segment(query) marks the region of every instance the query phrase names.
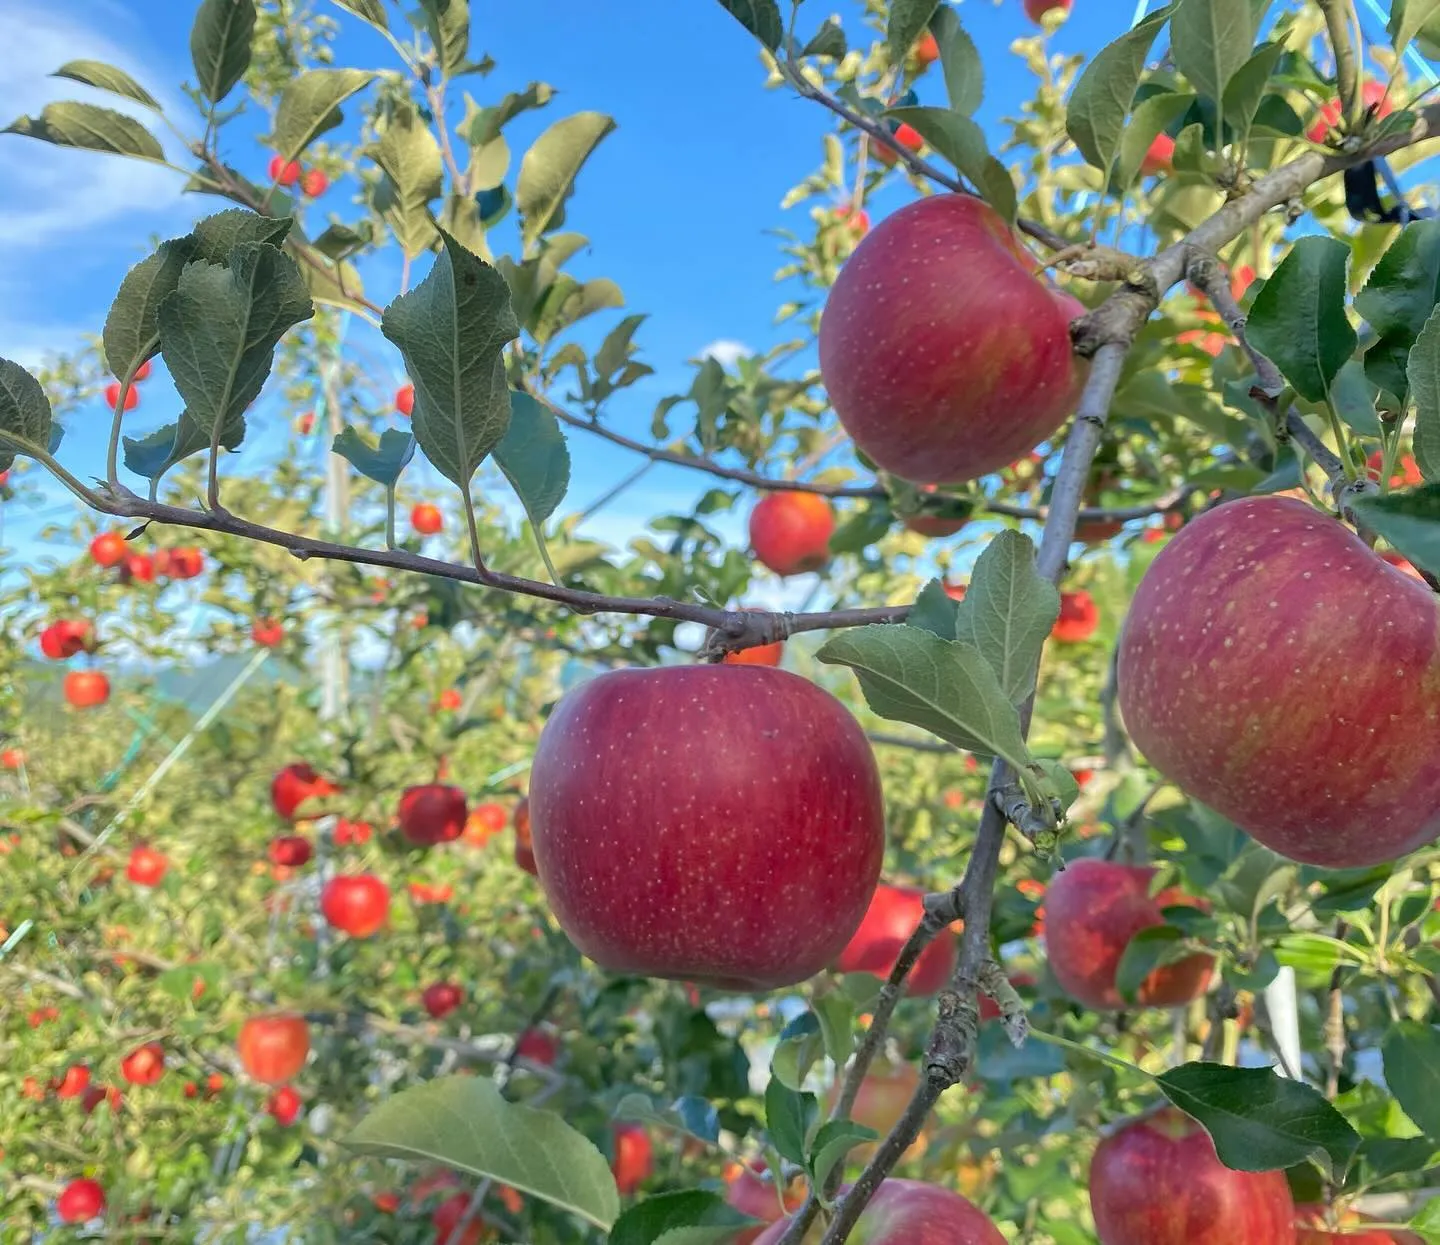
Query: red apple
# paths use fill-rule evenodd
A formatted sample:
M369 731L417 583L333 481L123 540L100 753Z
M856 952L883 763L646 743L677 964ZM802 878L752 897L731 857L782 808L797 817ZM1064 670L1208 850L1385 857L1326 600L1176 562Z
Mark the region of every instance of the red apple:
M858 1091L850 1115L854 1121L872 1129L883 1139L900 1120L919 1086L920 1074L914 1063L891 1063L878 1058L871 1066ZM906 1152L902 1159L918 1157L927 1148L928 1140L921 1134ZM868 1143L854 1148L850 1155L857 1161L867 1161L878 1143ZM841 1086L838 1080L831 1088L829 1100L832 1106L839 1098Z
M89 548L92 559L99 565L108 568L119 564L128 554L128 545L122 533L114 531L99 534L92 539Z
M311 169L305 172L301 181L302 192L308 197L317 198L325 192L329 185L329 177L320 169Z
M1169 135L1162 133L1153 139L1142 160L1140 170L1145 177L1173 173L1173 157L1175 149L1175 139Z
M148 379L152 371L152 360L147 358L135 371L132 380L135 382L140 382Z
M271 158L268 168L268 175L272 181L281 186L288 187L293 185L300 179L302 172L301 165L296 161L284 161L281 156L276 155Z
M67 1099L82 1096L90 1084L91 1075L88 1067L81 1065L73 1065L68 1067L62 1076L52 1081L51 1086L58 1098Z
M1123 521L1116 520L1092 519L1077 522L1074 535L1075 541L1090 544L1098 544L1110 540L1124 529Z
M309 1050L308 1025L302 1016L286 1013L271 1013L248 1018L242 1025L237 1042L240 1064L252 1078L265 1084L280 1085L292 1080L304 1066Z
M427 1013L433 1018L442 1018L457 1009L463 1001L463 992L460 986L446 981L429 985L422 993L422 1004Z
M933 32L925 31L914 45L914 55L919 68L924 69L939 59L939 50L937 41Z
M110 689L108 677L102 672L90 670L68 672L63 682L63 692L65 700L73 707L78 708L94 707L105 703L109 699Z
M150 1085L156 1083L163 1074L165 1065L163 1048L159 1043L151 1042L136 1048L121 1061L121 1073L124 1080L133 1085Z
M435 1232L434 1245L479 1245L483 1225L476 1215L472 1219L462 1232L458 1227L467 1215L472 1196L469 1192L457 1192L440 1203L431 1214L431 1225Z
M112 382L106 386L103 396L106 405L112 412L121 401L121 384L117 382ZM140 400L139 390L133 385L125 392L123 410L128 411L135 409L138 405Z
M867 212L862 208L858 212L854 210L851 204L844 204L836 209L836 219L842 222L848 222L850 230L858 237L862 237L870 230L870 219Z
M1434 718L1440 704L1437 599L1423 584L1397 573L1346 527L1298 500L1262 497L1229 502L1192 519L1157 556L1141 581L1121 636L1118 656L1119 702L1133 741L1161 774L1272 849L1297 861L1350 869L1397 859L1440 833L1440 731Z
M272 804L278 814L285 820L293 820L298 809L308 800L338 793L341 789L306 763L293 763L281 769L272 780L271 789Z
M749 534L751 546L758 560L777 575L785 576L821 569L829 559L829 541L835 527L833 510L829 502L815 493L792 492L770 492L754 507L749 520Z
M478 806L468 815L462 837L465 842L477 847L483 847L490 839L503 830L508 818L504 810L499 804L486 803Z
M1220 1163L1209 1135L1192 1119L1171 1107L1128 1125L1099 1144L1090 1168L1090 1198L1099 1245L1295 1245L1295 1210L1284 1172L1250 1173L1230 1170Z
M399 804L398 819L401 832L408 841L419 846L430 846L459 838L465 827L467 813L465 793L456 787L439 782L405 788Z
M461 708L463 701L463 697L460 691L454 688L448 688L441 693L438 699L438 707L445 711L455 711Z
M946 596L955 601L962 601L965 597L968 585L965 583L957 583L946 581L942 585Z
M1005 1245L1005 1238L989 1217L967 1199L947 1189L915 1181L889 1177L879 1187L861 1215L851 1240L866 1245ZM754 1245L777 1245L790 1225L788 1219L771 1225ZM804 1239L805 1245L820 1240L822 1226L817 1223ZM1230 1245L1240 1245L1238 1238ZM1261 1245L1247 1241L1244 1245Z
M123 582L138 581L144 583L152 583L156 580L157 570L155 562L151 555L131 553L124 558L121 577Z
M84 1223L102 1214L105 1208L105 1194L102 1185L93 1179L77 1179L69 1182L58 1196L55 1207L56 1213L62 1223Z
M371 874L335 875L323 888L320 899L321 913L329 924L357 938L370 937L384 925L388 915L390 898L389 887L380 879Z
M314 411L308 411L301 414L297 420L296 427L297 432L303 436L308 436L314 430L316 419Z
M567 693L548 718L533 760L531 778L534 848L541 884L562 928L582 952L610 971L682 980L740 990L766 990L802 981L834 961L857 928L874 891L884 844L884 819L878 770L862 728L835 698L801 677L764 667L705 665L609 672Z
M919 132L909 125L901 123L892 133L893 143L912 153L917 153L924 147L924 141ZM893 147L872 139L871 148L878 162L886 167L892 167L899 161L899 156Z
M643 1127L633 1124L618 1124L613 1126L614 1152L612 1171L618 1188L622 1196L631 1196L653 1171L653 1147L650 1137Z
M1369 1220L1352 1209L1327 1208L1321 1204L1296 1206L1296 1245L1422 1245L1420 1238L1406 1231L1370 1230L1356 1230Z
M1196 901L1173 889L1151 898L1149 891L1155 869L1086 858L1070 863L1051 883L1045 898L1045 944L1051 968L1063 989L1081 1004L1094 1009L1118 1009L1127 1006L1116 989L1116 974L1122 954L1131 938L1140 930L1165 923L1161 910L1164 906L1196 905ZM1214 964L1213 957L1198 952L1174 964L1158 967L1145 979L1136 997L1144 1006L1176 1006L1201 995L1209 984Z
M528 799L522 798L514 811L513 820L515 835L514 858L518 867L534 876L538 876L534 851Z
M361 821L353 821L343 818L338 818L333 831L333 837L336 845L362 844L370 840L373 833L373 828L369 823Z
M127 867L127 877L138 885L152 887L159 884L168 868L168 860L163 853L145 846L137 846L132 850Z
M167 573L172 579L187 580L199 576L204 571L204 559L202 551L194 547L179 547L168 551Z
M1058 9L1067 14L1071 11L1073 0L1024 0L1024 9L1027 17L1033 22L1040 23L1047 12Z
M312 858L313 850L310 840L302 835L284 835L273 838L268 847L268 856L272 863L280 866L295 867L303 866Z
M1407 454L1402 456L1396 465L1399 469L1389 478L1389 488L1395 488L1423 484L1423 476L1413 455ZM1384 452L1377 449L1367 459L1367 465L1373 478L1378 479L1383 468Z
M882 978L888 977L905 943L918 926L924 914L924 892L918 889L892 886L881 883L876 889L859 927L842 952L836 966L841 973L866 972ZM956 941L954 932L946 927L924 950L906 980L907 992L917 996L932 996L947 983L955 965Z
M413 507L411 514L411 524L414 531L421 535L432 535L441 531L443 526L443 517L438 507L428 503L421 503Z
M777 1222L785 1213L795 1212L805 1200L804 1181L797 1180L785 1191L782 1209L781 1194L765 1162L761 1159L753 1166L735 1163L728 1166L725 1175L727 1188L726 1201L739 1212L762 1221L761 1225L740 1231L730 1245L752 1245L765 1229L764 1224Z
M915 482L963 481L1002 469L1054 433L1074 409L1085 372L1073 353L1068 325L1086 310L1078 301L1035 276L1037 264L996 211L977 197L942 193L914 202L888 217L861 242L842 269L830 293L819 329L820 370L837 416L860 450L885 470Z
M1342 107L1338 98L1333 98L1322 107L1317 119L1306 133L1309 140L1316 143L1324 142L1332 129L1338 127L1342 118ZM1374 116L1383 118L1393 112L1394 106L1387 94L1383 83L1367 79L1362 85L1362 100L1367 109L1372 111Z
M1061 592L1060 612L1050 634L1055 640L1062 643L1082 642L1090 638L1098 628L1099 612L1097 605L1088 591Z
M414 400L414 385L407 383L398 389L395 394L394 403L396 411L404 417L408 417L412 415Z
M0 767L10 770L18 770L24 766L26 758L23 749L9 748L0 753Z
M537 1028L530 1028L523 1033L516 1044L515 1052L516 1056L544 1066L554 1066L559 1050L557 1040L547 1031Z
M262 618L256 620L252 625L251 634L252 640L259 646L270 648L277 647L284 641L284 630L282 624L271 618Z
M301 1096L291 1086L284 1086L272 1093L268 1098L265 1109L282 1128L291 1126L299 1116L302 1104Z
M81 652L94 651L94 639L91 625L85 620L61 620L43 629L40 634L40 647L44 656L53 660L65 660Z

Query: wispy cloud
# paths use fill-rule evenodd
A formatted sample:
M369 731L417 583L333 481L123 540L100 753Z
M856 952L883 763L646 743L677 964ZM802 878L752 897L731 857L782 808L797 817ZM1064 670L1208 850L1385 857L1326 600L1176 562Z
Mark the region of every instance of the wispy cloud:
M699 358L712 357L724 367L732 367L739 359L748 357L755 353L753 349L742 342L730 339L718 339L703 347L699 352Z

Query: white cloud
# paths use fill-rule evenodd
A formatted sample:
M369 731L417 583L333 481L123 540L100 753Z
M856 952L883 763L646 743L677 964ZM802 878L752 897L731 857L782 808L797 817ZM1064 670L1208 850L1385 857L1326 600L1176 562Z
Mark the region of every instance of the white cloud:
M703 347L698 354L700 358L712 357L724 367L732 367L739 359L748 357L756 353L744 343L731 339L719 339Z

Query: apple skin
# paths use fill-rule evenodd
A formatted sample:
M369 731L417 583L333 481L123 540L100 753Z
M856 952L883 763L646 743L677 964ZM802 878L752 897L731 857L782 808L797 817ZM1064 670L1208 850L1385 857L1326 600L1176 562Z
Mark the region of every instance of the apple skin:
M549 717L534 755L530 786L533 845L540 883L562 928L582 952L612 972L668 978L737 990L767 990L803 981L834 961L859 925L878 879L884 844L884 814L878 769L862 728L838 700L806 680L779 669L721 664L610 671L567 693Z
M251 634L252 640L259 646L269 648L278 647L284 640L284 630L282 624L272 619L264 618L256 620L252 625Z
M941 193L910 204L886 218L859 243L832 287L819 328L819 366L835 413L857 446L882 468L916 483L966 481L1002 469L1054 433L1074 410L1086 370L1073 355L1069 325L1086 311L1078 301L1034 276L1037 264L996 211L977 197Z
M832 507L826 499L811 493L778 491L767 494L755 507L749 519L749 535L752 548L758 560L774 573L784 576L821 569L829 559L829 541L835 526Z
M272 779L271 790L272 804L278 814L285 820L294 820L297 811L307 800L338 793L341 789L322 776L310 765L303 763L293 763L282 768Z
M893 130L892 138L895 144L907 151L914 153L919 152L924 146L923 137L912 127L903 123ZM891 147L872 139L871 148L878 162L888 168L893 167L899 160L899 154Z
M320 911L328 923L355 938L369 938L383 927L389 915L390 894L388 886L380 879L370 874L342 875L333 876L323 887L320 898Z
M1040 23L1047 12L1058 9L1068 14L1071 9L1073 0L1024 0L1024 10L1028 18L1033 22Z
M1356 1212L1348 1209L1337 1212L1333 1222L1338 1226L1333 1230L1327 1227L1327 1208L1317 1204L1296 1206L1296 1245L1422 1245L1420 1238L1406 1231L1371 1230L1365 1231L1355 1230L1367 1221Z
M654 1171L653 1146L649 1135L643 1127L633 1124L618 1124L613 1127L614 1155L611 1169L621 1196L631 1196Z
M1090 1197L1099 1245L1296 1245L1295 1210L1284 1172L1249 1173L1229 1170L1220 1163L1208 1134L1194 1120L1171 1107L1155 1115L1132 1123L1099 1143L1090 1167Z
M165 1065L163 1047L158 1043L151 1042L141 1046L129 1053L121 1062L121 1073L124 1080L133 1085L153 1085L163 1076Z
M242 1024L237 1041L237 1049L242 1067L254 1079L266 1084L279 1085L292 1080L304 1066L310 1047L308 1024L302 1016L286 1013L274 1013L250 1017Z
M443 527L443 517L438 507L427 502L415 505L411 513L411 525L415 532L422 535L433 535L441 531Z
M887 979L904 945L919 924L924 914L924 891L882 884L877 887L859 927L840 955L835 967L842 973L865 972ZM948 926L923 951L906 979L907 993L913 996L932 996L947 983L954 968L957 948L955 934Z
M528 798L522 798L515 808L513 815L513 825L515 833L514 858L518 867L533 876L538 876L531 829L530 805Z
M103 1186L98 1182L89 1178L72 1180L63 1189L57 1198L55 1207L57 1216L63 1223L84 1223L104 1212L106 1201Z
M1159 773L1275 851L1294 860L1335 868L1361 867L1395 859L1434 839L1440 830L1440 620L1436 595L1377 556L1351 530L1300 501L1263 496L1223 504L1187 523L1155 558L1139 586L1121 635L1118 656L1119 704L1134 742Z
M110 687L108 677L102 672L90 670L68 672L63 682L63 692L65 700L73 707L80 709L94 707L105 703L109 699Z
M132 851L127 867L127 877L136 884L151 887L158 885L163 878L168 868L168 860L163 854L149 847L137 846Z
M1139 930L1163 924L1162 907L1196 902L1183 894L1169 890L1151 898L1149 890L1155 869L1086 858L1072 862L1052 880L1045 895L1045 944L1051 969L1065 992L1088 1008L1113 1011L1128 1006L1116 989L1116 972L1127 943ZM1163 1007L1179 1005L1201 995L1208 986L1214 967L1213 956L1198 953L1178 962L1155 969L1146 979L1137 995L1139 1005Z
M438 982L427 987L422 994L422 1005L431 1018L440 1019L457 1009L463 1001L464 996L462 988L454 983Z
M91 557L97 565L108 568L118 565L126 557L129 548L123 534L113 531L101 533L93 538L89 547Z
M414 385L407 383L396 390L394 403L396 411L404 417L410 417L413 411L414 399Z
M890 1178L883 1182L864 1210L850 1239L859 1245L1005 1245L1005 1238L987 1215L959 1194L918 1181ZM777 1245L790 1224L788 1219L772 1224L754 1245ZM818 1222L804 1239L807 1245L821 1238ZM1261 1245L1247 1241L1244 1245Z
M1175 141L1173 137L1162 133L1155 137L1142 160L1140 168L1142 175L1153 176L1173 172L1173 157L1175 149Z
M277 1090L269 1096L265 1109L282 1128L291 1126L299 1116L302 1104L301 1096L292 1087L286 1086Z
M398 810L398 819L401 832L408 841L419 846L430 846L458 839L463 832L467 817L466 797L461 789L447 784L431 783L406 788L402 795Z
M735 1170L726 1172L726 1202L741 1213L763 1222L759 1226L740 1230L728 1245L752 1245L765 1229L765 1224L774 1223L785 1213L796 1211L805 1200L804 1181L796 1180L785 1193L783 1211L781 1205L781 1195L765 1162L761 1160L754 1166L735 1164Z
M1089 592L1084 590L1061 592L1060 610L1050 634L1059 643L1078 643L1089 639L1097 631L1100 616L1098 606Z

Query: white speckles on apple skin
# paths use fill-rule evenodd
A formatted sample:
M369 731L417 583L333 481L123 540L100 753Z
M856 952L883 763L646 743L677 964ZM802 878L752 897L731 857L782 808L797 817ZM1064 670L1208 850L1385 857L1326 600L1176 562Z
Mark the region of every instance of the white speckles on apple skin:
M539 878L558 920L580 950L610 970L761 991L804 980L833 961L856 928L875 888L883 851L883 809L878 770L859 724L834 697L793 674L761 667L708 665L612 672L566 695L547 723L533 762L530 789L533 839Z

